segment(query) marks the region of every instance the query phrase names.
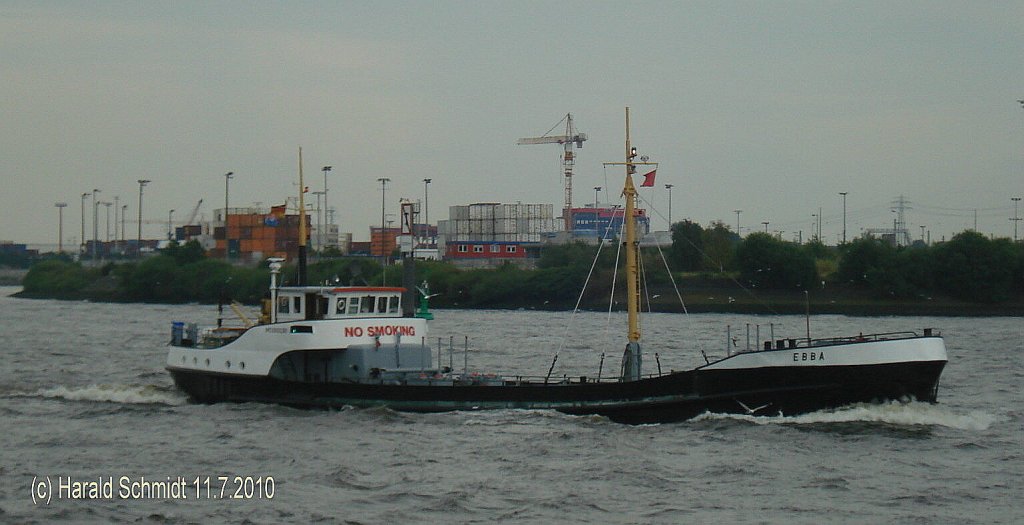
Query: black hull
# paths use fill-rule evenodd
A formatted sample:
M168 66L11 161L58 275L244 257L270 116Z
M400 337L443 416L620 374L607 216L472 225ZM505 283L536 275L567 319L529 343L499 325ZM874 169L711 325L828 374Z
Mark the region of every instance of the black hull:
M935 402L939 380L945 360L852 366L782 367L732 370L691 370L630 382L594 382L563 384L519 383L506 382L502 385L418 385L351 383L316 383L287 381L266 377L212 373L169 367L176 385L195 402L265 402L300 407L364 407L385 406L398 411L427 412L496 409L551 409L574 415L601 415L619 423L640 424L682 421L706 412L764 415L792 415L856 403L913 398L920 401Z

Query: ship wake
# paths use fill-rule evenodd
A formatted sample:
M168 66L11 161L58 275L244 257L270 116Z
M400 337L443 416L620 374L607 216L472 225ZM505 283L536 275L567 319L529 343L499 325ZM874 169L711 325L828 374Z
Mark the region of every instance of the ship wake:
M179 392L171 388L155 385L124 384L124 385L101 384L81 387L69 387L60 385L31 392L9 394L7 397L58 399L73 401L81 401L102 402L122 404L140 404L177 406L187 404L187 398Z
M901 427L946 427L960 430L977 431L987 430L991 425L999 421L998 416L979 411L974 411L967 413L956 413L947 407L923 402L907 402L894 401L885 403L863 403L832 409L794 416L777 415L769 416L705 413L692 421L727 420L736 420L761 425L816 425L870 423L886 424Z

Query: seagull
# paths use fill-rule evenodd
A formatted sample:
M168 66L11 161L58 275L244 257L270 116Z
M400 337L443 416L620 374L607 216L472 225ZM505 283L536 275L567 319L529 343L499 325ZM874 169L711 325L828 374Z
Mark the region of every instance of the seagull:
M735 401L746 411L747 415L754 415L758 411L767 407L771 405L769 404L771 403L760 406L756 408L752 409L741 401L737 400Z

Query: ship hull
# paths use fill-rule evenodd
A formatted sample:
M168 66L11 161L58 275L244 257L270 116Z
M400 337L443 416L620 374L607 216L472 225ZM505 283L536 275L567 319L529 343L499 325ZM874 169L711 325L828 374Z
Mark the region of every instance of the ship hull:
M616 422L638 424L682 421L706 412L763 415L792 415L856 403L901 400L936 401L939 378L946 362L940 338L941 355L909 360L894 359L887 362L802 365L806 362L776 366L773 362L747 364L725 360L697 369L626 382L598 382L582 380L560 383L503 381L432 384L393 384L354 382L310 382L281 380L273 377L223 373L167 367L177 386L197 402L265 402L301 407L335 408L344 406L367 407L384 406L398 411L425 412L501 409L549 409L576 415L603 415ZM857 350L851 345L843 345L846 354ZM817 350L838 355L834 347ZM789 352L770 357L790 359Z

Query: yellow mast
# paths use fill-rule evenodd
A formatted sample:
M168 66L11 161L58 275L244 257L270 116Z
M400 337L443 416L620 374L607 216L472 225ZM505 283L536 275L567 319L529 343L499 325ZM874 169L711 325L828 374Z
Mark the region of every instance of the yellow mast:
M636 167L640 165L657 166L657 162L648 162L647 157L641 157L640 161L634 161L637 155L636 148L631 145L629 107L626 107L625 118L626 131L625 136L625 162L608 162L603 165L622 165L626 166L623 194L626 200L623 220L625 221L625 233L622 241L626 248L626 261L625 266L627 285L628 341L623 355L621 381L633 381L641 379L642 357L640 341L641 333L639 317L640 297L639 255L636 219L636 205L637 191L631 176L636 172Z
M626 107L626 136L625 140L626 162L626 175L623 193L626 201L624 214L625 228L626 261L628 321L628 341L635 344L640 340L641 334L639 319L639 305L640 297L638 251L636 236L635 209L636 196L637 192L632 179L632 175L635 170L632 160L636 155L631 146L630 134L629 107Z

